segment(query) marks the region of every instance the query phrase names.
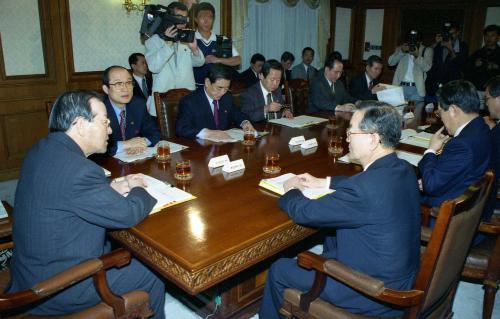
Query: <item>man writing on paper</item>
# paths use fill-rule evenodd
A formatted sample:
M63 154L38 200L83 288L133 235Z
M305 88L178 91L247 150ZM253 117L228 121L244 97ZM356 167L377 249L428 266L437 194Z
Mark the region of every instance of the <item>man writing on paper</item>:
M228 91L230 86L232 70L227 66L220 64L211 64L208 76L205 80L205 86L200 88L181 99L179 106L179 111L176 121L176 135L191 139L199 138L204 139L226 140L231 139L229 135L223 131L228 129L233 125L241 126L241 128L255 131L247 116L234 106L232 96Z
M25 158L17 188L14 211L13 238L15 245L11 266L11 280L10 293L26 289L70 267L89 259L96 258L110 251L106 238L106 230L132 227L143 220L157 202L144 188L142 175L129 175L120 182L108 182L102 168L86 158L92 153L105 153L108 136L111 132L105 106L94 92L76 91L62 94L55 103L49 118L49 135L33 146ZM149 293L151 305L156 314L154 318L164 318L164 284L157 276L133 258L129 265L119 269L112 269L106 273L111 290L119 295L132 290L143 290ZM90 277L40 303L29 313L42 316L58 316L80 311L99 303L100 299Z
M259 75L260 81L256 83L241 93L241 109L243 113L247 114L250 120L254 122L284 117L289 118L293 118L292 112L287 108L282 108L283 98L280 87L280 83L282 78L283 70L281 63L273 59L265 62L262 67L262 71Z
M334 54L330 54L325 61L324 69L323 73L314 78L311 82L309 92L309 112L332 111L353 111L355 99L347 92L342 81L339 81L343 71L343 64L341 60L338 60Z
M421 175L421 182L423 193L422 203L432 206L438 206L446 200L455 198L460 195L472 184L481 178L490 165L491 143L489 132L489 128L478 114L480 102L474 84L463 80L458 80L447 83L437 91L439 105L438 109L439 115L445 125L432 136L429 147L418 165ZM452 137L442 134L444 127Z
M376 93L384 89L384 86L380 84L380 80L378 78L382 72L383 66L383 60L379 56L373 55L367 59L367 64L364 73L357 76L353 78L350 84L350 92L353 97L359 100L377 100L377 96Z
M407 162L397 157L394 150L401 136L401 116L392 107L370 107L357 111L353 114L347 134L351 158L359 160L363 167L364 171L350 177L335 177L323 179L306 174L299 175L285 182L285 194L279 199L279 205L296 223L313 227L324 227L335 229L336 234L325 238L323 257L334 258L352 268L383 281L385 285L395 289L408 289L412 287L419 266L420 232L420 207L417 180L413 170ZM284 289L290 287L305 291L311 288L315 272L298 267L296 259L282 258L275 262L269 270L259 317L268 319L279 318L278 310L282 306ZM365 315L394 317L402 315L403 311L375 302L331 278L327 278L321 298L349 311ZM305 197L300 190L306 187L329 187L336 191L314 201Z
M104 71L103 76L103 90L107 95L104 100L112 131L108 145L107 153L111 155L125 151L129 154L135 154L142 153L148 146L155 145L160 139L160 132L156 123L147 111L144 99L137 97L133 97L133 80L128 70L120 66L111 66Z

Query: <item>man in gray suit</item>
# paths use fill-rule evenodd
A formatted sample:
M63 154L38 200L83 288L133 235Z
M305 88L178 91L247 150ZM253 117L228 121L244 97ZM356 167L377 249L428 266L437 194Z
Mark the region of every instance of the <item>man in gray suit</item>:
M260 81L256 83L243 92L242 92L240 97L241 111L249 117L251 122L254 122L283 117L289 118L293 118L292 112L287 108L282 108L283 98L280 88L280 82L282 78L283 70L281 63L273 59L265 62L259 75Z
M316 75L318 71L311 64L314 58L314 54L315 54L314 50L310 47L305 47L302 52L302 63L297 65L292 68L292 79L297 79L312 80Z
M341 77L343 70L343 63L334 56L330 55L325 62L323 74L318 76L311 81L309 92L309 112L330 111L353 111L355 99L348 93L343 84L339 79Z
M62 94L54 104L49 121L50 134L33 146L24 160L16 193L13 228L14 252L11 265L11 280L10 293L23 290L85 260L96 258L110 251L106 238L106 230L133 227L147 216L157 201L145 190L142 175L129 175L121 181L109 183L102 168L86 158L91 154L106 152L108 136L111 132L105 106L96 92L76 91ZM132 290L142 290L149 293L151 306L155 312L155 318L164 318L164 283L134 258L129 265L119 269L113 269L107 272L107 279L112 291L119 295ZM90 277L37 305L30 313L42 316L57 316L74 313L98 304L100 300Z

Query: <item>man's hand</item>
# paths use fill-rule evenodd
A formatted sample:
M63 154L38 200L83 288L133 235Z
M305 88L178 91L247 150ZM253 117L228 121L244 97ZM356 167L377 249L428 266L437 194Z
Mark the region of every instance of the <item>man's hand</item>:
M291 109L285 108L282 113L282 117L284 117L288 119L293 119L293 115L291 111L289 110Z
M269 112L275 112L280 111L281 107L281 104L277 102L272 102L269 104L264 106L266 111Z
M387 88L384 85L378 84L374 86L371 91L373 93L371 94L376 94L376 93L385 89Z
M126 179L122 177L120 178L114 179L110 184L111 187L121 195L124 195L130 192L130 188L128 183Z
M187 44L188 46L191 50L194 55L199 55L199 49L197 44L197 40L195 37L192 42Z
M175 25L173 25L171 26L165 30L164 34L166 37L173 38L177 35L177 29ZM169 39L168 42L171 42Z
M355 105L351 103L347 103L342 105L337 105L335 109L336 112L350 112L355 109Z
M304 173L296 176L300 181L300 185L304 187L311 188L318 188L329 187L329 185L327 185L327 179L325 178L318 178L313 176L308 173Z
M143 174L130 174L125 177L126 180L130 189L134 188L135 187L141 187L143 188L147 186L143 178Z
M299 189L302 191L304 188L301 183L299 176L295 176L287 180L283 185L284 191L287 192L291 189Z
M415 47L415 50L411 51L410 54L411 54L416 58L418 58L419 54L419 47Z
M208 55L206 56L205 57L205 62L206 64L211 63L220 63L220 59L217 57L213 55Z
M250 121L246 120L248 121L244 121L244 123L242 125L242 129L245 131L256 131L254 127L253 126Z
M146 138L140 137L136 137L129 140L123 142L123 145L124 149L127 154L138 154L144 152L147 146L147 142Z
M443 126L436 133L435 132L431 138L429 148L430 149L434 150L434 152L438 152L443 146L444 144L450 137L447 135L442 134L443 131L445 127Z
M206 138L211 138L219 140L229 140L233 139L225 132L220 130L214 130L206 129Z

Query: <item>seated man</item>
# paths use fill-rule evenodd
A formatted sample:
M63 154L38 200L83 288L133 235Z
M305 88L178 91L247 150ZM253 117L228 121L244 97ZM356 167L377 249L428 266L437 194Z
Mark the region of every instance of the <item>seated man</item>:
M314 50L309 47L305 47L302 52L302 63L297 65L292 68L292 79L298 79L311 80L315 77L318 72L316 68L311 65L313 61L314 57Z
M133 91L133 95L137 97L142 97L146 102L152 93L152 76L148 69L148 66L144 56L142 53L134 53L129 56L129 63L131 70L133 78L134 84Z
M292 73L291 69L290 69L294 62L295 58L293 54L287 51L285 51L281 56L281 63L284 71L283 76L283 80L287 81L292 79Z
M365 170L351 177L329 177L322 179L306 174L299 175L285 182L284 186L286 193L279 199L279 205L295 223L312 227L325 227L335 229L337 236L326 236L322 255L326 258L334 258L352 268L383 281L387 287L395 289L410 289L413 285L419 264L420 246L420 207L417 180L413 170L408 163L396 156L394 149L398 143L401 135L401 116L391 107L383 106L358 110L352 116L347 136L351 156L359 160ZM304 269L297 265L297 259L281 258L272 265L268 274L259 317L269 319L280 318L278 311L282 304L284 290L290 287L305 291L311 289L315 272ZM402 315L402 311L378 303L333 279L328 276L321 298L349 311L369 316L381 316L394 317ZM305 187L324 187L328 186L337 191L316 200L310 200L299 191Z
M105 106L95 92L75 91L62 94L55 103L49 119L49 135L31 148L24 161L17 188L14 210L13 237L15 249L11 264L11 292L23 290L79 263L102 255L111 251L106 239L106 232L110 229L121 229L135 226L147 216L157 201L144 189L143 175L129 175L122 181L108 183L102 168L86 158L92 153L105 153L108 136L111 132ZM118 295L133 290L142 290L149 293L151 306L155 312L155 318L164 318L164 284L156 275L133 258L131 263L123 268L107 271L107 279L111 290ZM80 311L98 304L101 299L96 292L92 279L88 278L39 303L30 313L41 316L58 316Z
M133 97L133 84L132 77L126 68L119 66L111 66L104 71L103 76L103 90L107 95L104 100L112 131L108 145L107 153L111 155L124 151L131 154L143 152L147 146L155 145L160 139L160 132L156 124L147 111L145 102L142 98Z
M334 55L329 55L325 62L324 70L322 75L319 75L311 81L309 92L309 112L330 111L351 111L354 107L355 99L349 95L343 84L339 79L343 71L343 63L339 60L336 59Z
M379 85L380 81L378 78L382 71L383 67L383 60L379 57L375 55L371 55L367 60L367 64L364 73L357 76L352 79L350 85L350 92L353 97L359 100L377 100L377 92L384 89L383 85Z
M418 165L421 175L421 182L423 193L422 203L431 206L438 206L446 200L455 198L460 195L472 184L481 178L490 166L491 142L488 128L483 119L478 116L479 106L479 99L473 84L467 81L457 80L446 84L438 90L438 108L439 116L445 125L432 136L429 147L425 152ZM443 133L444 128L453 138Z
M251 56L250 67L246 70L244 72L240 73L237 80L243 84L245 88L247 88L253 85L259 81L259 74L261 73L262 67L265 61L265 57L259 53L257 53Z
M204 139L214 138L221 139L230 139L229 135L223 131L228 129L233 125L237 125L245 129L254 130L253 126L248 120L247 116L234 106L232 96L228 91L230 86L232 73L230 68L221 64L212 64L209 71L208 76L205 80L205 86L200 88L181 99L179 106L179 111L176 121L176 135L191 139L199 138Z
M279 86L282 76L283 69L281 65L278 61L273 59L265 62L259 75L260 81L241 93L241 110L249 117L252 122L261 121L267 119L271 119L278 118L282 116L288 118L293 118L291 111L287 108L282 110L283 97Z

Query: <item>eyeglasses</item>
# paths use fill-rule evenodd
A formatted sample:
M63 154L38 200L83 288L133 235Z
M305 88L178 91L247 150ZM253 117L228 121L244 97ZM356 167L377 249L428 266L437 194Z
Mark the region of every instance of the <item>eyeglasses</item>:
M108 127L110 126L110 119L108 118L103 119L99 121L94 121L95 117L94 117L92 121L97 123L101 123L103 126Z
M373 134L375 133L359 132L352 132L348 130L347 129L347 133L346 131L347 138L350 138L351 135L366 135Z
M132 80L124 82L109 83L109 86L114 86L115 88L122 89L125 87L130 88L134 86L134 84Z

